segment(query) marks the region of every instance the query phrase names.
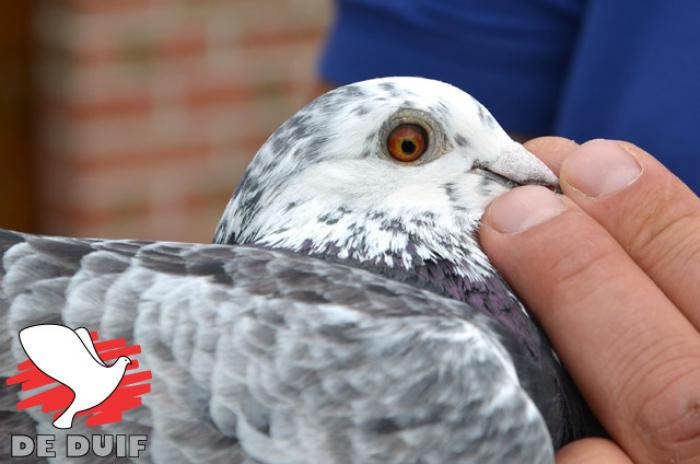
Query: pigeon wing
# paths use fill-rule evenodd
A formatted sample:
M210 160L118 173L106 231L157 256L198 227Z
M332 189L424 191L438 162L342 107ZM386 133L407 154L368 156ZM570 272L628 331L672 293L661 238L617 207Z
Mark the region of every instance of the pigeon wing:
M305 256L250 247L129 241L110 241L39 237L0 230L0 331L0 375L8 377L23 358L16 334L21 328L41 322L96 328L104 338L122 338L141 345L140 363L153 372L152 391L143 397L144 407L125 412L123 423L102 426L108 433L148 433L150 462L249 462L272 463L335 462L391 463L426 462L553 462L551 442L542 417L519 384L509 357L490 321L465 304L358 269ZM41 430L52 417L34 410L33 417Z

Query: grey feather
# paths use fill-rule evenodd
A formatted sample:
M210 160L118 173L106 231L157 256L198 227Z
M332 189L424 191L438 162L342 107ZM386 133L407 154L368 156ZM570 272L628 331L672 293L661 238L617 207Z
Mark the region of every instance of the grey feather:
M127 412L118 429L132 432L148 430L152 440L149 459L154 462L243 462L243 451L262 462L464 462L478 450L478 462L507 462L510 456L527 457L527 462L545 462L551 457L538 446L529 447L533 454L521 454L529 443L548 442L547 432L531 401L519 386L493 323L465 304L352 267L277 251L230 246L65 240L65 245L84 245L80 259L70 255L71 246L55 246L62 240L1 232L4 242L17 242L5 250L2 270L3 352L14 352L21 359L15 334L23 327L40 322L57 322L71 326L88 325L100 331L105 338L126 337L128 343L141 343L143 365L153 372L153 392L144 397L145 408ZM511 445L482 446L489 435L506 433L512 438ZM4 358L3 375L10 373L17 359ZM39 423L47 424L49 415L32 414ZM112 248L127 248L128 252L112 253ZM62 263L54 268L38 263ZM229 278L222 284L221 272Z

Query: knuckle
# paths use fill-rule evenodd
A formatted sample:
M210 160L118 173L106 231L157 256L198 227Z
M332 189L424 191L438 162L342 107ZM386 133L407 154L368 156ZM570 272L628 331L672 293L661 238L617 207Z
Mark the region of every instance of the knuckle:
M614 264L618 258L616 251L603 241L592 239L579 242L579 246L564 258L554 264L551 271L552 279L551 291L555 299L563 303L570 298L579 298L583 294L593 294L602 282L608 281L610 269L615 268Z
M636 247L634 253L643 269L651 272L668 267L671 262L682 269L695 264L700 254L700 215L689 214L679 217L668 223L657 234L653 235L642 244Z
M630 248L641 255L645 254L653 248L657 247L659 243L674 243L685 242L694 237L700 224L700 212L694 211L676 212L658 211L654 214L645 213L648 214L644 221L638 228L638 230L633 232L629 241Z
M642 401L634 420L635 427L647 450L654 462L672 462L676 463L697 462L700 458L700 368L683 373L657 390Z
M633 254L640 257L649 256L662 257L661 250L675 243L686 242L694 237L700 227L700 211L696 205L692 205L679 195L676 187L667 183L654 189L650 189L642 199L634 198L628 208L634 209L630 213L618 216L618 220L627 222L621 225L624 231L623 236L623 246Z

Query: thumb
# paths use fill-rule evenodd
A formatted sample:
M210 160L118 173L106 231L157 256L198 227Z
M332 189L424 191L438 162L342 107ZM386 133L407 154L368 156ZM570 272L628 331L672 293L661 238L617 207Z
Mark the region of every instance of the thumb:
M589 438L573 442L560 449L556 454L556 464L633 464L629 457L613 442L605 439L597 438Z

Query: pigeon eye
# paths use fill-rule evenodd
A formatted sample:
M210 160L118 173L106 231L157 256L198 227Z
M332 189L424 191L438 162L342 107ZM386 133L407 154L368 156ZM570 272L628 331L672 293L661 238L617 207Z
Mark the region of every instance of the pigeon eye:
M402 162L411 162L416 160L422 156L425 152L428 144L428 136L426 130L422 127L416 124L401 124L392 130L388 137L387 142L388 151L393 158Z

